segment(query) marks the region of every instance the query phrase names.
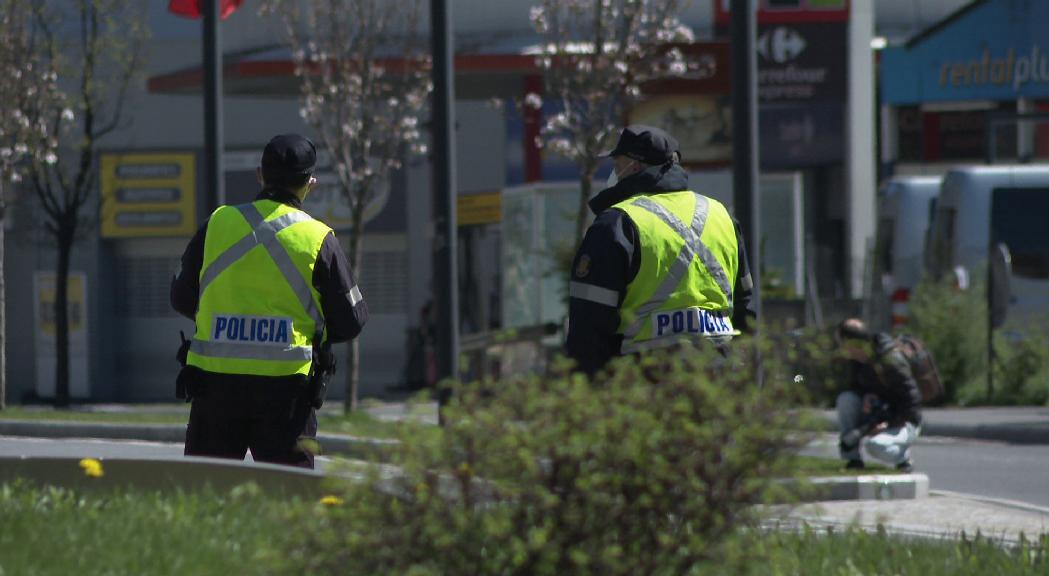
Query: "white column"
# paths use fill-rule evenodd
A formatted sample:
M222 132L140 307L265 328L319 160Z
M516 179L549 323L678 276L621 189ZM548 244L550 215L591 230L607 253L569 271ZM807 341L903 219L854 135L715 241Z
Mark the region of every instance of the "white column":
M876 162L875 147L876 138L874 69L871 45L874 29L874 13L873 0L852 0L848 38L848 96L846 125L847 151L846 162L847 218L846 222L850 296L854 298L862 297L867 243L874 233L875 221Z

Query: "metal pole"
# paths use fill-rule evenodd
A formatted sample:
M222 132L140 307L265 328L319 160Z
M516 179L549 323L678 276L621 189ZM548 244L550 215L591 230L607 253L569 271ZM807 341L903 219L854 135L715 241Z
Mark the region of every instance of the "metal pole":
M458 378L459 338L458 328L459 306L458 297L455 151L454 146L454 81L453 38L450 0L431 0L431 30L433 61L432 139L433 151L434 205L435 237L434 242L434 287L436 299L437 327L438 378ZM439 395L439 404L443 406L450 397L450 390L442 388Z
M757 143L757 97L756 26L752 0L731 0L731 77L733 136L732 141L732 163L735 211L744 235L754 287L752 305L758 319L752 331L756 342L760 335L761 306L760 291L760 205L758 179L759 161ZM759 384L761 377L760 346L755 346L756 372Z
M986 278L987 325L986 334L986 353L987 359L986 384L986 400L988 403L992 401L994 390L994 373L995 355L993 343L994 327L994 292L993 269L993 253L996 247L992 247L988 254ZM992 229L991 238L995 237Z
M205 128L204 163L206 199L206 213L210 214L217 207L225 203L224 180L222 168L223 140L223 124L222 103L223 87L222 70L221 33L219 21L220 0L201 0L201 9L203 13L204 104Z

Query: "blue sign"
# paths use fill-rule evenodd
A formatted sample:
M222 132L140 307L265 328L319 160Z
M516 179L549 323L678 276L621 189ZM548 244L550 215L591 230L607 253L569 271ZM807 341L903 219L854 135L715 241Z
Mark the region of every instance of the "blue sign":
M1045 32L1049 27L1049 2L1025 0L982 0L969 4L943 22L910 42L906 46L889 48L882 52L881 67L882 102L893 105L981 100L1007 101L1022 98L1049 98L1049 37Z

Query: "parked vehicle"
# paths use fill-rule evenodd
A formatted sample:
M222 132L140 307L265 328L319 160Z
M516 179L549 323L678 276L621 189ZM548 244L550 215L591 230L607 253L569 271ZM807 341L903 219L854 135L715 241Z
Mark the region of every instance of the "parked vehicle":
M996 273L996 289L1002 303L1001 322L1006 317L1013 320L1049 320L1049 166L1016 166L978 166L962 167L949 171L944 178L930 233L928 251L927 270L938 278L977 279L986 277L990 262L1004 263L990 266ZM1000 256L989 260L992 253Z
M942 179L938 177L891 177L881 188L877 205L877 227L874 260L874 285L872 291L872 324L879 328L898 328L906 323L911 292L923 277L926 238Z

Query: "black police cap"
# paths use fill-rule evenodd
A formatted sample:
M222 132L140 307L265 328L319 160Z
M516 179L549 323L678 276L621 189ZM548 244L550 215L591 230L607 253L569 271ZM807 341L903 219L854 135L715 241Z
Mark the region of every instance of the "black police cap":
M316 162L316 149L312 141L298 134L281 134L271 139L264 149L261 164L264 173L290 176L311 174Z
M604 157L625 156L650 165L661 165L673 160L675 154L679 149L678 141L661 129L650 126L636 124L625 127L620 135L615 147L611 150L599 156Z

